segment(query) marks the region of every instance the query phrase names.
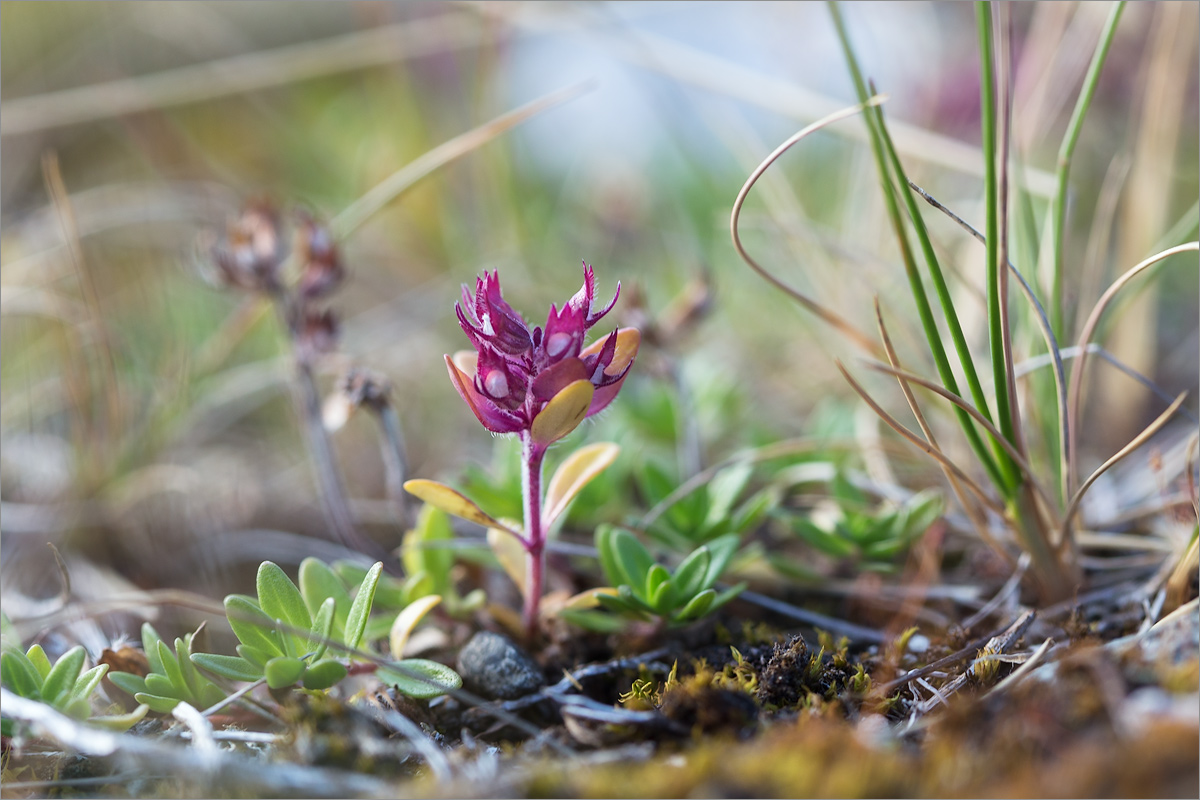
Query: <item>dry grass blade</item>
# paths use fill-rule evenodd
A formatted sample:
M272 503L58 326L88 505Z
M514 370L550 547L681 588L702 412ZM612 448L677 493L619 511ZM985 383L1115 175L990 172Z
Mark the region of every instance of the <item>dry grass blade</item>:
M892 375L904 381L914 383L939 395L965 411L990 434L994 436L1007 453L1026 476L1029 482L1048 509L1053 507L1049 498L1037 480L1032 467L1014 445L1000 436L1000 431L977 410L962 398L946 389L939 384L908 372L879 363L865 362L869 368Z
M465 47L479 41L479 25L465 15L449 13L423 19L395 24L313 42L307 42L159 72L38 95L4 100L0 128L0 136L26 134L58 127L255 91L305 80Z
M1067 508L1062 524L1062 543L1068 541L1072 520L1085 493L1101 475L1143 444L1169 421L1187 396L1187 392L1182 392L1174 402L1136 437L1094 471L1077 490Z
M1126 272L1109 287L1097 302L1084 325L1078 343L1079 353L1077 362L1073 370L1067 395L1069 418L1072 422L1068 439L1066 480L1068 487L1074 483L1077 460L1075 449L1075 440L1080 414L1080 404L1084 370L1088 354L1087 348L1103 313L1109 304L1131 280L1162 260L1179 253L1190 251L1200 251L1200 242L1192 241L1160 252L1144 260Z
M876 95L865 103L840 110L813 123L792 136L773 151L751 174L739 192L733 205L730 220L730 230L734 246L741 258L756 272L771 284L791 297L843 335L868 352L880 356L879 349L868 336L839 315L826 308L773 275L756 262L746 251L741 241L738 226L741 210L751 189L768 168L786 151L809 135L831 124L858 114L867 108L878 105L886 100L886 96Z
M1010 558L994 539L987 529L986 522L980 514L975 504L969 500L956 477L944 465L940 465L955 495L977 534L997 552L1003 555L1006 559ZM898 382L907 402L928 442L935 448L939 447L935 436L918 404L909 384L906 380L897 376ZM884 322L880 305L877 296L874 302L876 317L882 343L890 365L894 368L901 369L900 363Z
M345 238L403 192L438 168L478 148L519 124L555 106L576 98L596 87L594 81L588 80L548 94L455 137L428 151L394 173L354 202L330 222L330 229L337 238Z
M914 434L888 414L850 374L839 359L834 363L854 390L883 420L899 434L940 463L954 474L956 478L978 498L983 505L1002 517L1006 517L1006 509L992 498L960 468L956 465L938 449Z

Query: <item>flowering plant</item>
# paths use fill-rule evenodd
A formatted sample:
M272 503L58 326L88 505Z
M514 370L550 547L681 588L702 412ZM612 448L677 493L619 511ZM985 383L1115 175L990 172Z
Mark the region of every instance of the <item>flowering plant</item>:
M585 348L586 333L614 307L621 285L608 305L597 311L595 303L595 278L592 268L584 263L584 286L560 308L552 304L545 327L531 327L502 297L498 272L486 273L477 280L474 294L464 285L462 302L455 305L459 322L474 348L444 357L453 385L483 426L495 434L517 434L522 444L524 524L518 527L493 519L457 491L429 480L407 481L405 488L430 504L499 532L490 536L503 563L504 545L496 546L497 534L513 536L525 553L524 569L510 566L509 573L521 578L525 595L524 618L527 634L535 633L543 581L546 531L579 490L616 458L617 446L608 444L585 447L564 463L542 495L542 464L548 447L574 430L584 419L601 411L617 396L637 354L641 334L634 328L618 329Z

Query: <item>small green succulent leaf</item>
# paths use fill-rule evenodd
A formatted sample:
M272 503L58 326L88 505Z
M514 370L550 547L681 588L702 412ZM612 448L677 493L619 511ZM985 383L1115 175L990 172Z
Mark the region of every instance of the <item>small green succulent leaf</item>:
M69 694L60 704L60 710L68 716L78 720L85 720L90 716L91 710L90 703L88 698L72 698Z
M649 599L649 604L659 615L666 616L676 605L678 596L672 581L668 579L662 582L658 585Z
M263 675L263 668L259 665L252 663L243 657L204 653L197 653L191 657L195 665L212 673L231 680L251 682L260 679Z
M106 729L120 732L127 730L144 718L150 710L149 706L142 702L134 710L124 714L116 715L94 716L90 718L89 722Z
M309 612L315 618L326 599L332 598L335 604L333 616L334 630L339 634L344 631L352 601L342 581L332 569L322 561L313 557L308 557L301 562L298 573L299 588Z
M705 613L712 613L738 596L743 591L747 588L748 582L739 582L739 583L718 593Z
M697 619L705 614L709 609L716 597L716 591L710 588L703 591L693 597L684 607L677 616L677 620L682 622Z
M42 647L38 644L34 644L29 649L25 655L35 668L43 681L50 673L52 666Z
M164 669L163 674L178 691L190 693L177 659L171 652L166 643L160 640L158 644L159 657ZM170 695L177 696L181 699L186 699L186 694ZM152 692L161 693L148 683Z
M198 695L201 709L206 709L224 700L227 696L223 690L206 679Z
M625 529L617 529L613 541L617 564L623 578L619 583L633 587L641 587L645 586L646 575L655 562L649 552L637 537Z
M316 661L305 669L302 682L305 689L314 690L324 690L331 687L347 676L347 667L334 659L322 659Z
M272 689L278 689L295 684L305 672L306 666L304 661L299 658L283 656L270 659L265 666L264 671L268 686Z
M133 673L119 672L113 672L107 676L111 682L119 689L131 695L148 692L144 678Z
M259 669L261 674L261 670L270 659L278 654L269 652L247 645L239 645L234 648L239 656Z
M594 538L597 551L602 570L609 585L616 586L626 582L622 571L617 563L616 556L615 538L617 529L610 525L605 524L597 527Z
M382 562L376 562L366 574L353 601L346 627L344 643L350 648L358 648L363 636L383 567Z
M152 673L164 673L165 671L159 656L158 644L162 639L150 623L146 622L142 626L141 630L143 647L144 652L146 656Z
M756 493L738 508L731 520L731 529L740 534L757 526L779 502L779 491L770 487Z
M178 698L159 696L147 693L139 693L134 696L136 701L149 707L149 709L157 713L165 714L169 714L180 701Z
M712 558L708 546L701 546L688 555L678 566L672 580L679 599L689 599L704 588L703 584Z
M192 655L190 649L192 637L190 633L185 638L175 638L175 651L184 683L195 698L200 696L207 681L198 672L192 662Z
M704 590L711 587L726 569L741 544L740 537L736 534L726 534L710 541L707 545L711 559L701 585Z
M160 673L151 673L144 678L147 692L156 696L173 698L179 700L186 699L188 694L183 687L173 683L167 676Z
M656 599L666 599L667 594L659 595L660 588L666 586L669 591L670 573L666 568L659 564L655 563L650 568L646 574L645 584L642 593L643 598L647 601L650 606L661 614L662 610Z
M0 658L0 672L3 676L3 683L15 693L27 699L42 700L42 688L43 682L36 668L25 654L16 649L4 651Z
M436 697L461 687L462 679L455 671L440 663L425 659L412 658L379 667L376 672L376 677L386 685L393 686L402 693L417 699L425 699Z
M109 669L108 664L100 664L86 671L76 680L75 684L72 688L70 697L73 699L88 699Z
M727 523L732 513L735 502L746 486L753 472L753 464L742 461L719 471L707 485L708 510L703 525L707 528L715 528Z
M41 689L42 697L44 701L56 707L67 697L74 686L82 670L86 654L83 646L75 646L62 655L54 665L42 684Z
M401 608L406 607L418 599L433 594L442 594L435 590L437 583L431 573L423 569L409 574L408 578L404 581L400 599L402 603ZM377 590L376 605L388 608L395 607L382 601L382 592ZM448 575L446 584L449 585ZM429 505L424 508L433 508Z
M247 596L234 594L226 596L224 604L228 621L235 634L242 644L253 648L257 651L269 654L272 658L283 653L282 645L274 632L275 621L263 611L253 599Z
M315 652L310 661L315 662L321 658L328 646L328 641L332 634L334 622L334 616L336 601L332 596L324 601L315 614L313 625L313 636L310 640L309 648Z
M293 654L302 655L307 649L307 639L290 629L309 631L312 626L312 618L297 587L279 566L269 561L263 561L259 568L256 583L259 604L263 612L284 625L277 627L281 636L290 639Z
M432 585L426 593L441 593L449 584L449 573L454 564L454 552L436 544L452 540L454 536L448 513L428 503L421 510L415 527L405 533L402 545L402 561L408 575L412 576L424 572L429 575Z
M617 595L597 595L596 599L601 607L607 610L620 614L625 614L630 615L638 613L639 609L634 605Z

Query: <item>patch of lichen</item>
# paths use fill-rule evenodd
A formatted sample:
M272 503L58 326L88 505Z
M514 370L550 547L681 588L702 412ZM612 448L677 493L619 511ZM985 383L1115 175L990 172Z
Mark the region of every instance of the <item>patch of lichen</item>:
M301 692L292 692L280 709L280 715L289 728L288 745L279 749L278 756L288 761L384 776L411 776L416 768L408 759L405 747L400 747L390 739L391 732L362 711L325 692Z

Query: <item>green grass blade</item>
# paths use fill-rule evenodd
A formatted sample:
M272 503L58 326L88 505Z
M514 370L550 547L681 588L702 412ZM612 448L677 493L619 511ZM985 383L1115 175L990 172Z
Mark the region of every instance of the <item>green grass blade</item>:
M1057 337L1062 340L1066 332L1065 310L1063 303L1063 252L1068 178L1075 147L1081 131L1083 120L1090 106L1125 3L1119 0L1111 8L1087 72L1059 150L1055 192L1052 199L1050 224L1052 293L1050 310L1052 325Z

